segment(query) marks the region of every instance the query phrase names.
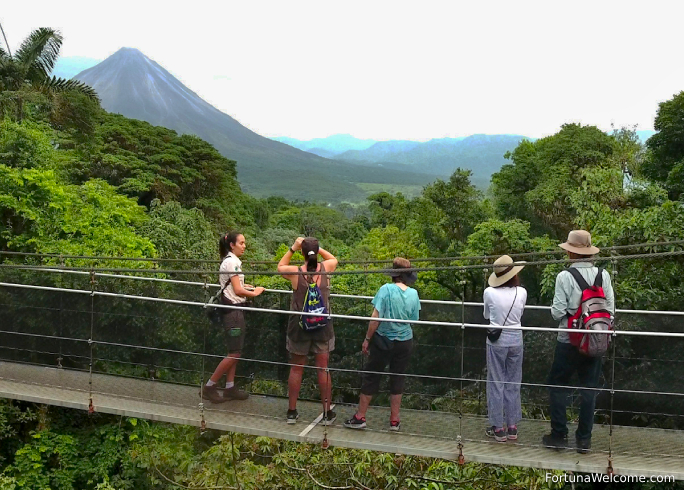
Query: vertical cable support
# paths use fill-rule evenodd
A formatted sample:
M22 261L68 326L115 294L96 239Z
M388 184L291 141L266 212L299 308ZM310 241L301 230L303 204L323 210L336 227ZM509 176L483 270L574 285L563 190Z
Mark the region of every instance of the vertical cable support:
M610 395L610 410L609 421L610 425L609 434L609 444L607 473L611 476L614 472L613 465L612 442L613 444L613 426L615 383L615 372L616 350L617 336L615 332L615 321L613 325L614 330L612 336L611 382ZM615 251L610 251L613 256L611 261L612 265L612 286L614 291L616 290L617 282L617 261L615 258Z
M90 273L91 297L91 301L90 310L91 316L90 335L88 341L90 353L89 368L89 403L88 414L93 414L95 410L93 402L92 388L93 372L93 363L94 345L93 341L94 333L94 306L95 290L96 278L95 273L92 269Z
M330 444L329 443L327 436L328 419L327 418L330 405L330 401L328 395L332 398L332 384L330 372L328 366L325 369L326 381L327 379L328 392L326 396L322 396L323 410L323 414L322 418L324 430L324 434L323 439L321 446L324 449L328 449Z
M200 383L200 401L198 407L200 415L200 434L203 434L206 430L206 422L204 414L203 391L205 385L204 381L205 369L206 345L207 322L203 322L203 346L201 360ZM204 286L206 303L209 303L210 295L207 275L204 275Z
M466 290L467 281L460 276L462 278L460 282L463 287L462 291L461 306L461 345L460 374L459 407L459 433L457 437L458 449L459 449L458 462L461 465L465 463L465 459L463 453L463 447L464 447L462 434L463 434L462 425L463 427L463 409L464 387L463 381L464 373L464 355L465 323L465 312Z

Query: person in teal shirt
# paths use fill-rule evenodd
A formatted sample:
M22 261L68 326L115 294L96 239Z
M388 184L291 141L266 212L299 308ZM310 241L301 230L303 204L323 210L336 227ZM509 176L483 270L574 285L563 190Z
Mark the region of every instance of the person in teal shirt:
M400 423L399 412L405 384L405 372L408 367L413 348L413 333L410 321L418 320L421 307L417 291L410 287L418 277L415 271L402 271L411 268L410 260L398 257L393 260L393 269L390 275L393 279L393 283L383 285L376 294L372 302L375 308L371 317L405 321L403 322L371 320L362 348L363 353L370 356L364 369L360 400L357 412L343 424L349 428L362 429L366 427L365 414L372 398L379 390L381 373L389 364L390 376L390 430L399 430Z

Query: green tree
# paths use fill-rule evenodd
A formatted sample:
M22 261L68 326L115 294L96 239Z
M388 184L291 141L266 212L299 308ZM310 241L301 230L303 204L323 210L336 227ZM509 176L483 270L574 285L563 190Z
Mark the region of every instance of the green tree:
M651 153L650 158L643 164L643 172L646 177L665 185L671 199L679 199L684 191L684 90L670 100L660 103L654 123L654 127L657 132L647 140L646 144Z
M524 141L512 152L507 153L506 157L514 163L504 165L500 171L492 176L491 190L499 216L505 219L516 218L530 222L535 233L548 233L557 238L563 237L573 226L578 209L572 206L570 195L595 168L606 166L621 169L621 162L612 157L618 145L615 138L606 134L593 126L583 126L576 124L566 124L557 134L532 142Z
M444 230L448 238L454 241L464 242L477 223L484 219L484 212L481 206L482 193L471 184L472 171L458 168L446 182L440 179L425 187L423 191L423 197L431 202L441 213L441 218L439 224Z
M71 91L77 91L92 99L97 100L97 95L92 88L78 81L54 77L49 77L58 58L63 39L58 31L48 28L39 28L31 33L22 43L18 51L12 55L0 46L0 91L5 101L11 100L15 103L17 120L21 122L23 118L23 106L27 93L26 89L43 92L49 95L53 95Z

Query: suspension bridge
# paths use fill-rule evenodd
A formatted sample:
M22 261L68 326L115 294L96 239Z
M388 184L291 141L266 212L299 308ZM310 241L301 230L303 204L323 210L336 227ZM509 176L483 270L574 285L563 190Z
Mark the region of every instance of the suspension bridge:
M354 413L363 361L358 351L372 308L368 296L334 294L332 299L337 345L328 368L333 380L333 402L339 418L332 426L321 425L322 407L312 388L298 406L300 420L295 426L284 423L287 404L284 388L288 368L284 337L289 305L289 291L270 289L252 306L238 307L247 311L248 342L239 365L240 384L251 392L250 399L216 404L200 400L199 391L224 353L220 332L206 318L207 299L217 286L206 282L183 280L158 277L159 271L135 270L136 275L76 268L27 266L2 263L0 289L0 397L97 412L310 443L455 460L581 472L652 476L671 475L684 481L684 391L681 380L666 379L656 374L682 368L683 311L617 310L618 325L610 354L606 359L590 454L579 454L573 449L558 451L541 446L541 436L550 430L545 414L545 381L557 328L544 305L529 305L523 323L527 353L522 384L525 419L519 423L520 439L501 444L485 437L484 325L479 302L422 300L421 321L413 322L417 345L408 379L404 405L419 408L402 408L402 431L388 431L389 409L381 405L370 408L367 417L369 428L362 431L343 428L341 420ZM315 379L313 365L307 378Z

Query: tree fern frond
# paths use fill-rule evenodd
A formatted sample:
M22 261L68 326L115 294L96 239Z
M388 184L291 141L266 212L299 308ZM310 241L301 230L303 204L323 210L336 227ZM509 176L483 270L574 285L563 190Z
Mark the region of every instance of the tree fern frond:
M39 82L49 77L57 60L63 39L59 31L49 28L40 28L35 30L24 40L19 49L15 54L14 58L26 71L26 79L35 82Z
M76 91L94 100L99 101L99 98L95 90L91 87L79 81L71 79L69 80L53 76L52 79L48 78L41 84L41 88L48 91L57 92Z

